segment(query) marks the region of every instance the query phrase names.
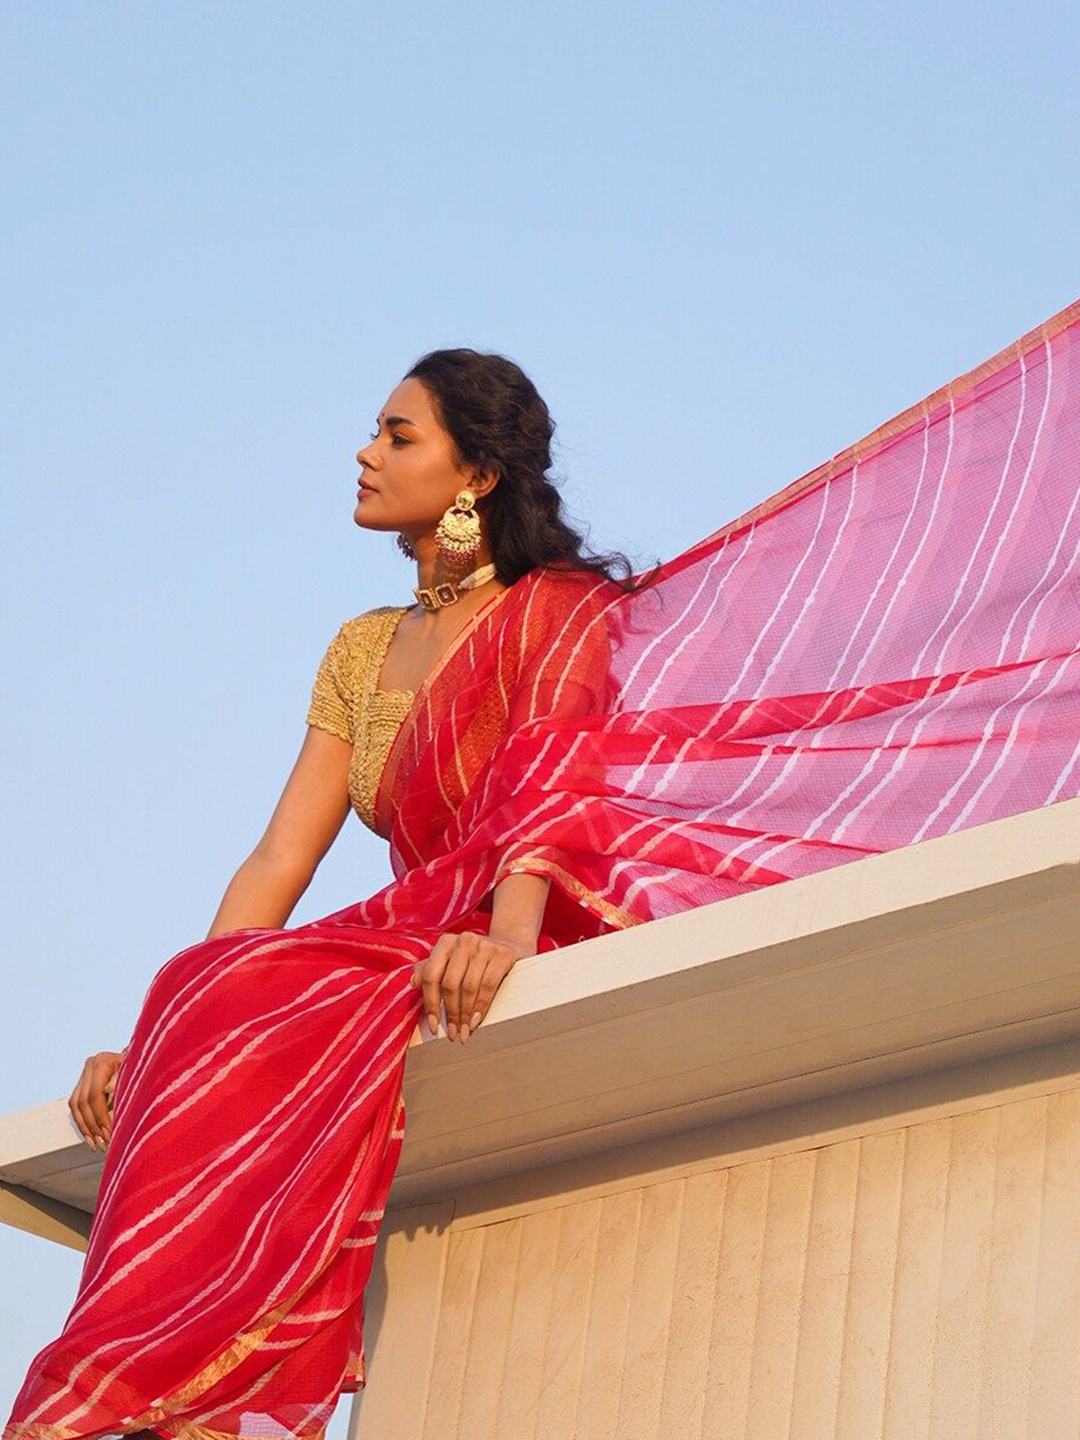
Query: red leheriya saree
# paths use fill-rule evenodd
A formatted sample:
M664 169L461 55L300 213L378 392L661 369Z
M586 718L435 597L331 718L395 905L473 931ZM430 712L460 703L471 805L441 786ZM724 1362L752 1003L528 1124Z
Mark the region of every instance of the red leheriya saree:
M35 1359L4 1437L58 1440L149 1427L169 1437L318 1436L341 1392L361 1384L361 1299L402 1136L401 1084L405 1050L419 1011L409 972L445 929L484 929L492 886L514 870L552 878L543 949L1080 795L1080 304L661 569L651 586L629 595L594 577L533 572L490 604L420 690L384 769L376 809L390 841L395 881L373 898L294 931L241 931L182 951L154 978L119 1078L113 1133L79 1295L63 1334Z

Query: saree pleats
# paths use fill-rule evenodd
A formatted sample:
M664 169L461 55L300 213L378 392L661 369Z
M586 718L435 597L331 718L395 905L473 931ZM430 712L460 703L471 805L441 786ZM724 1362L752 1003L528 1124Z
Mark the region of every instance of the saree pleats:
M492 602L419 690L383 769L374 815L390 842L395 881L371 898L294 932L243 932L185 950L155 977L119 1080L114 1130L79 1297L63 1334L35 1360L4 1440L59 1440L148 1427L174 1436L316 1436L341 1392L362 1382L362 1295L402 1136L401 1081L405 1050L420 1007L409 973L445 929L484 928L493 886L519 871L551 878L542 950L1080 795L1080 305L1075 307L668 565L631 593L591 573L532 572Z

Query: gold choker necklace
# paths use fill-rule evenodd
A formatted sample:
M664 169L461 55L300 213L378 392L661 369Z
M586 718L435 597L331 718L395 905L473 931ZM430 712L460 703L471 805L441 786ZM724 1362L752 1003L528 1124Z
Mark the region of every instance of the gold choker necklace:
M494 578L496 574L496 567L492 564L480 568L455 583L446 582L429 588L414 588L413 592L419 604L426 610L435 611L457 602L460 592L476 588Z

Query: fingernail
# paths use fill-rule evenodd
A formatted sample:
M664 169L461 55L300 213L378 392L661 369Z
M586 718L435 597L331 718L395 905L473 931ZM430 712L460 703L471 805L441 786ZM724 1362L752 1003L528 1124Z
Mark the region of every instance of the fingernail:
M428 1020L429 1029L432 1035L437 1035L439 1027L439 1018L437 1015L429 1013L427 1018Z
M463 1044L467 1042L470 1037L470 1033L471 1033L469 1025L463 1023L461 1030L461 1040Z
M447 1030L448 1036L451 1041L454 1041L457 1037L457 1026L453 1023L448 1023Z
M469 1023L471 1031L474 1031L479 1025L481 1021L481 1015L478 1011L473 1014Z

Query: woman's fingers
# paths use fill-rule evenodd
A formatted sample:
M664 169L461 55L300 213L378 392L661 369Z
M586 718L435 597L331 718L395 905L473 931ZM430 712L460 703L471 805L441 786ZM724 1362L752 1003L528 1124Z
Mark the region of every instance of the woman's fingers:
M432 1034L437 1034L441 1013L445 1011L448 1038L466 1041L485 1017L501 982L520 956L514 945L469 932L440 937L427 960L414 967L411 984L423 990L425 1015Z
M436 943L428 959L414 971L413 984L419 983L423 991L424 1007L430 1031L434 1035L438 1034L442 1001L441 984L444 972L452 951L455 936L442 936Z
M485 968L477 994L470 1009L465 1038L474 1031L486 1016L495 995L502 981L512 968L516 961L514 956L505 952L507 947L499 946L500 953L491 958Z
M102 1149L104 1137L99 1135L97 1123L93 1111L91 1102L97 1056L91 1056L86 1061L70 1106L77 1126L84 1139L93 1148Z
M505 944L481 938L461 987L460 998L461 1029L462 1039L466 1040L482 1021L502 980L514 964L516 958Z
M115 1057L99 1055L92 1070L89 1100L89 1108L95 1124L97 1137L101 1140L103 1149L110 1136L112 1124L104 1086L115 1068Z
M69 1109L75 1124L85 1142L91 1143L92 1135L84 1111L84 1104L86 1089L86 1076L91 1062L89 1058L85 1063L79 1079L68 1101Z
M456 1039L463 1023L468 1017L463 1015L462 990L468 976L469 968L475 961L480 937L468 932L453 937L453 945L442 977L441 990L447 1021L447 1033L450 1040Z
M101 1052L88 1058L84 1065L80 1078L69 1100L69 1109L83 1139L93 1148L104 1152L111 1134L112 1120L107 1102L122 1055L115 1052Z

